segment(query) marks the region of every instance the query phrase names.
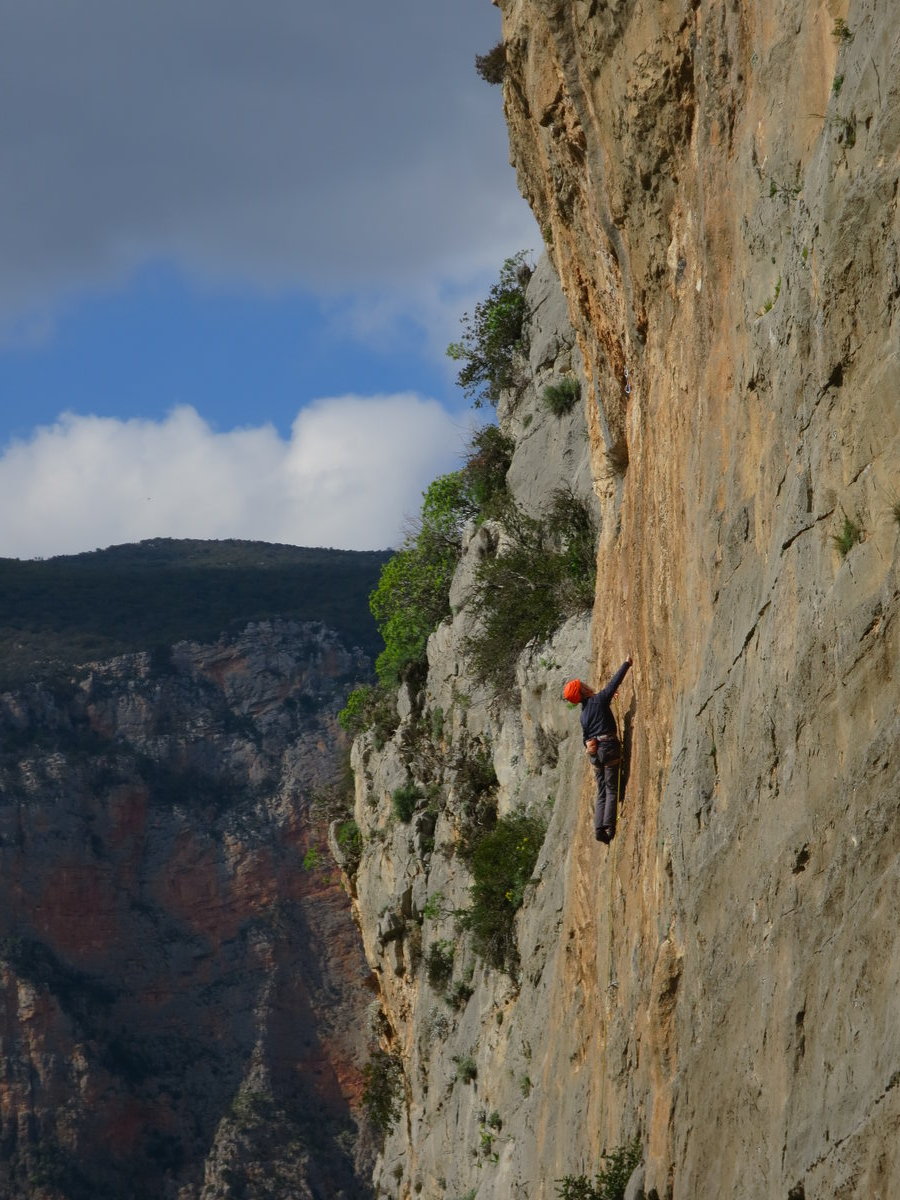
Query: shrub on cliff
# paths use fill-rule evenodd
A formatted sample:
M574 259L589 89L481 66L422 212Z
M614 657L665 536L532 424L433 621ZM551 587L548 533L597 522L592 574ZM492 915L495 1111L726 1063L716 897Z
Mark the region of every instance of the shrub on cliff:
M375 745L380 748L390 737L396 729L399 720L394 693L384 688L368 685L363 685L350 692L345 705L338 715L339 725L354 738L366 730L373 730Z
M842 558L846 557L853 547L864 540L864 532L860 521L852 518L844 514L844 519L840 531L832 536L832 542Z
M470 890L470 907L461 917L462 927L472 933L475 952L490 966L514 972L519 962L514 929L515 916L523 901L525 887L531 878L546 830L544 821L522 812L498 818L495 827L478 838L467 857L473 880Z
M446 992L452 978L455 954L455 948L453 942L443 939L432 944L426 956L426 970L428 981L433 989L441 993Z
M402 1109L403 1075L402 1066L399 1056L377 1048L372 1054L369 1061L363 1069L363 1106L372 1127L383 1137L389 1133L399 1117Z
M569 1175L557 1181L556 1188L558 1200L623 1200L629 1179L641 1160L641 1144L639 1138L602 1155L605 1165L592 1183L586 1175Z
M507 505L506 477L513 451L513 442L494 425L487 425L472 435L461 470L436 478L423 494L422 510L401 547L382 568L379 584L370 597L370 605L385 646L376 663L379 686L362 686L351 692L337 719L352 737L372 728L378 746L393 734L398 722L394 690L413 670L424 665L427 638L449 613L449 589L461 552L463 526L469 519L501 514Z
M473 314L462 315L463 333L460 341L449 344L447 351L449 357L464 364L457 375L457 382L465 394L478 406L485 402L496 405L503 390L513 387L517 383L516 359L524 350L524 328L527 311L525 291L534 269L527 260L528 251L522 251L504 261L498 280L491 288L486 299L476 304Z
M475 59L475 69L480 78L492 85L502 84L505 78L507 64L506 47L504 42L500 41L489 51L482 55L477 55Z
M577 497L569 486L555 490L545 514L547 530L562 560L563 592L559 599L563 616L593 607L596 584L597 527L589 505Z
M460 849L464 856L470 854L480 838L495 827L497 820L497 800L496 793L499 785L490 748L482 743L463 737L450 763L453 773L453 783L461 820L461 832Z
M425 492L421 514L416 528L408 534L402 547L383 567L378 586L370 597L370 607L385 643L385 648L376 661L376 669L380 682L387 687L397 686L411 665L424 663L427 637L449 613L449 587L460 554L462 526L472 507L461 471L437 478Z
M517 659L529 641L545 641L568 616L593 606L595 579L596 529L589 508L568 489L559 490L541 519L532 518L514 506L509 506L502 520L507 540L498 554L479 563L472 606L478 621L478 631L468 637L465 647L469 668L476 681L500 694L512 687Z
M508 498L506 479L514 448L514 441L495 425L486 425L473 435L466 457L463 475L472 515L481 518L499 515L505 508Z
M398 820L404 823L411 821L419 801L424 798L422 790L416 785L411 782L394 790L392 794L392 809L395 816Z
M473 434L462 470L436 478L424 492L420 515L405 539L402 547L383 567L377 589L370 596L370 606L386 646L376 662L376 670L382 687L392 688L405 678L410 668L424 664L427 639L444 618L450 615L449 596L450 584L461 553L463 527L468 519L502 510L506 494L506 477L512 453L512 441L491 424ZM356 702L354 712L340 718L346 729L354 723L356 711L362 712L361 702Z
M348 875L354 876L359 865L363 850L363 837L356 820L351 817L338 825L335 832L335 836L337 843L345 857L344 868Z
M554 416L561 417L570 411L580 397L581 389L579 381L570 375L556 383L550 384L545 387L542 394L542 399L545 406Z

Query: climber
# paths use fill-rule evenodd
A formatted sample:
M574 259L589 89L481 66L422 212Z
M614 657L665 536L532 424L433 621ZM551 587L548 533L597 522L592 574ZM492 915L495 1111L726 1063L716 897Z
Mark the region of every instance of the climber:
M597 692L578 679L568 680L563 689L563 698L573 705L580 703L582 707L581 718L584 746L594 770L597 783L597 795L595 807L595 837L607 845L615 835L622 752L615 719L611 707L611 702L634 660L630 653L622 665L605 687Z

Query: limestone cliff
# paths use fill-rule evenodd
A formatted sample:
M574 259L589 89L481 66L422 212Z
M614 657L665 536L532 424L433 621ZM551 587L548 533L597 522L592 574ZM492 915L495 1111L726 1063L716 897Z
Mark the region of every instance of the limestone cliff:
M366 1150L355 1129L367 1047L368 972L340 881L326 865L324 820L312 801L334 785L345 749L334 715L368 665L319 623L257 622L213 644L179 643L169 650L117 657L0 696L0 1030L0 1194L9 1200L133 1200L368 1196Z
M900 149L900 47L895 6L886 0L852 3L500 0L508 65L503 90L514 164L562 282L583 382L584 412L559 426L541 411L534 392L498 415L519 440L511 476L514 486L529 446L590 476L600 509L597 598L591 630L577 620L522 657L513 704L496 706L470 686L461 652L473 557L492 548L475 534L454 587L455 618L431 639L427 685L403 701L404 724L389 746L357 745L358 819L369 839L355 887L368 955L379 974L390 1042L405 1062L406 1110L386 1145L377 1178L385 1196L551 1197L564 1174L594 1173L604 1148L640 1138L647 1194L676 1197L889 1197L900 1189L900 959L895 952L900 836L900 689L898 683L900 420L898 153ZM499 782L499 810L544 808L549 828L518 921L519 978L480 966L448 913L466 905L470 878L455 849L460 835L459 762L487 752ZM620 832L609 850L595 845L587 812L591 789L572 715L557 698L567 674L602 680L631 649L637 662L621 698L630 773ZM439 786L436 825L424 810L408 827L389 815L392 789L429 773ZM423 963L435 941L454 941L455 1009L431 989Z

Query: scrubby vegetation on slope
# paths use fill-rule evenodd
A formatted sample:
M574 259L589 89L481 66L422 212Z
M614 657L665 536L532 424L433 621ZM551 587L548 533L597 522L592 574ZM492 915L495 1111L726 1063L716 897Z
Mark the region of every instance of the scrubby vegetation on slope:
M463 530L468 519L482 520L507 506L506 477L513 450L512 441L492 424L477 431L471 439L462 469L438 478L425 490L421 512L399 551L383 567L379 582L369 601L385 646L376 663L378 686L363 686L352 693L339 719L346 730L354 734L372 728L379 743L389 736L397 722L393 693L401 681L425 670L427 638L450 613L449 596L451 582L461 555Z
M449 588L462 553L463 530L468 520L493 521L499 535L497 549L478 566L472 609L480 625L466 646L469 667L475 681L499 694L509 687L519 655L531 640L543 640L572 613L591 607L594 594L596 531L589 507L566 488L558 490L539 520L523 512L510 496L505 480L515 447L510 437L493 424L482 427L471 439L462 469L436 479L423 494L422 510L400 549L385 565L369 603L386 647L377 660L378 687L365 686L352 693L340 721L352 735L371 728L379 745L394 731L397 716L392 694L399 684L425 672L427 637L450 615ZM496 404L503 390L515 387L527 345L525 289L532 272L524 251L505 261L498 280L472 316L464 315L462 340L449 346L448 354L464 363L457 380L468 396ZM558 416L574 403L580 389L574 379L560 386L566 395Z

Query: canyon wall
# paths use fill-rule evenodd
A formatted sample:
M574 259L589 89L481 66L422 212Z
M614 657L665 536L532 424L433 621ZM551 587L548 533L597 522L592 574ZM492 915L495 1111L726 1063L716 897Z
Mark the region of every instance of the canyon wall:
M478 555L495 552L487 533L472 532L453 590L454 617L431 638L427 684L401 696L402 727L387 746L356 743L357 818L368 840L354 888L367 954L378 975L385 1016L384 1040L404 1061L405 1112L387 1140L375 1177L383 1195L541 1200L567 1175L594 1174L604 1150L639 1139L645 1192L662 1197L890 1197L900 1186L900 959L895 951L900 839L900 695L899 691L900 405L898 158L900 147L900 36L892 3L500 0L507 65L503 92L513 162L561 282L571 332L532 330L531 389L500 404L499 423L518 440L509 482L535 506L565 469L592 486L599 512L597 591L592 622L574 618L548 643L523 654L514 696L483 696L466 675L467 596ZM542 812L548 831L516 922L520 966L515 976L485 967L452 914L469 904L471 877L457 850L466 819L459 797L464 763L486 753L496 773L498 812ZM629 772L619 832L609 849L593 842L591 788L575 717L558 698L566 676L603 681L631 650L636 663L619 696ZM560 423L540 408L540 386L572 363L582 375L583 409ZM437 795L437 813L397 822L390 795L412 777ZM454 944L454 1006L430 986L425 965L436 942ZM533 281L528 301L539 315L553 290Z
M327 817L347 744L334 718L350 686L367 673L368 663L319 623L258 622L213 644L179 643L171 648L110 659L0 695L0 1194L9 1200L225 1200L229 1197L367 1197L370 1153L356 1123L368 1046L369 975L343 889L325 848Z

